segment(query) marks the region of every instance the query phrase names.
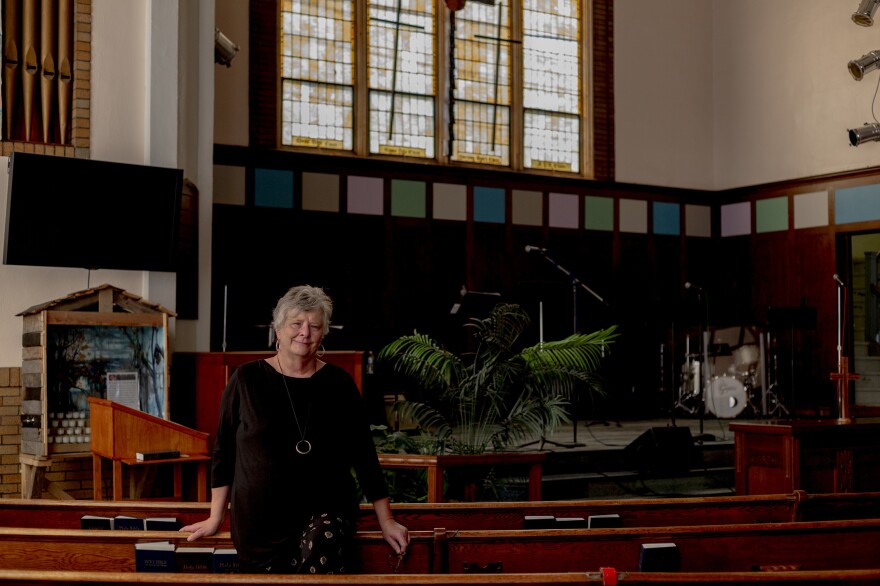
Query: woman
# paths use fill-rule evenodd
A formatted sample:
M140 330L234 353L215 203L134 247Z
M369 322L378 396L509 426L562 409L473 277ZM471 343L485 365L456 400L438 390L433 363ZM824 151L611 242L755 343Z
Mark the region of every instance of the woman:
M272 316L277 353L272 357L243 364L233 373L223 393L212 467L212 495L209 519L183 527L190 541L216 533L231 501L231 535L238 553L242 573L342 573L348 570L359 505L352 467L364 495L372 502L384 537L398 555L403 555L409 542L408 530L394 520L384 480L356 384L345 370L320 360L321 344L329 329L333 303L321 288L301 285L290 289L278 302Z

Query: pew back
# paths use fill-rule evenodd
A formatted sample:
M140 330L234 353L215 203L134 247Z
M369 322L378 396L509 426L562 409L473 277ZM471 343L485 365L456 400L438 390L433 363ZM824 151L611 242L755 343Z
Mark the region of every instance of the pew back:
M405 573L416 574L458 574L491 569L506 573L587 572L610 566L626 572L638 571L641 545L647 543L674 543L680 552L680 570L684 572L739 571L746 572L768 567L788 567L803 570L867 569L876 567L877 545L880 541L880 520L833 521L655 528L486 531L416 531L411 533L411 544L400 566L379 532L358 532L355 541L356 573L373 574ZM180 544L185 543L185 533L153 531L106 531L0 528L0 569L134 571L134 542L167 540ZM222 547L231 546L228 532L199 540L200 545Z
M682 498L476 503L401 503L393 505L396 518L412 530L431 530L436 527L466 530L493 529L523 529L525 515L545 515L588 518L592 515L619 514L622 527L662 527L674 525L691 525L783 522L805 520L880 518L880 492L824 494L809 495L801 490L793 494ZM175 516L185 525L208 518L209 503L173 502L53 500L48 499L0 499L0 527L35 527L69 529L78 528L81 515L111 516L162 517ZM370 505L362 505L359 529L366 531L380 530ZM228 532L228 517L221 529Z
M498 568L503 572L574 572L595 570L600 567L615 567L622 571L638 571L642 543L675 543L680 555L680 570L684 572L737 571L746 572L768 567L788 567L803 570L870 569L879 565L875 555L880 541L880 520L833 521L688 527L525 531L470 531L452 532L447 535L448 543L437 550L445 553L445 562L440 564L442 572L461 573L468 567Z
M310 575L266 576L239 574L213 574L209 578L202 574L150 574L150 581L142 580L142 575L116 572L7 570L0 569L0 586L27 584L31 586L49 586L61 583L72 583L81 586L106 586L152 582L173 586L213 584L232 586L248 586L257 584L324 586L522 586L591 586L611 583L598 572L584 573L441 575L344 575L314 576ZM623 586L690 584L737 586L758 585L767 586L784 586L794 584L807 584L817 586L873 586L880 582L880 570L840 570L831 572L791 571L763 573L747 572L722 573L718 572L686 574L676 573L622 573L617 576L617 583Z

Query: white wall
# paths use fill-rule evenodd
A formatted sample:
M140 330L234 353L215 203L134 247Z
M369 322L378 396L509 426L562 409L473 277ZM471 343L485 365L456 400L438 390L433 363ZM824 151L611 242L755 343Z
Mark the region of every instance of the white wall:
M880 47L880 24L865 29L850 21L858 0L615 0L616 179L621 182L719 190L873 167L880 163L880 142L850 147L846 131L871 120L871 102L878 80L876 71L860 83L852 79L846 67L848 61Z
M235 57L230 67L218 66L215 71L215 140L217 144L247 146L249 141L249 113L248 106L249 84L249 3L232 0L218 0L216 6L216 25L226 36L240 47L240 51Z
M616 174L617 181L642 184L714 189L713 120L712 3L705 0L617 0L614 5L615 61L614 65Z

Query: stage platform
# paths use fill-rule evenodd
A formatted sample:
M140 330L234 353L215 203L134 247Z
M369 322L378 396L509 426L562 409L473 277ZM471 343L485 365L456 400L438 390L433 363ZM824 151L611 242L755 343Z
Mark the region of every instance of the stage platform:
M518 451L542 451L548 454L544 469L542 496L544 500L636 498L733 495L735 490L733 433L729 430L729 422L742 419L688 418L635 420L578 421L576 425L567 425L546 436L543 441L531 442L518 447Z

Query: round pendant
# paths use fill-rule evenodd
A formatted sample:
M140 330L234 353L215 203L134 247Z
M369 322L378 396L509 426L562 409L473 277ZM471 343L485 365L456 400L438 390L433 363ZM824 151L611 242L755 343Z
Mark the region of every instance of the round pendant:
M295 448L296 452L302 455L305 455L311 452L312 447L311 444L308 440L303 439L296 443Z

